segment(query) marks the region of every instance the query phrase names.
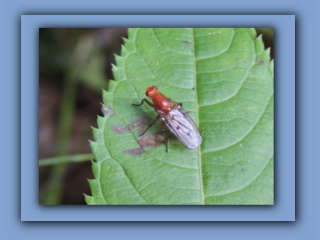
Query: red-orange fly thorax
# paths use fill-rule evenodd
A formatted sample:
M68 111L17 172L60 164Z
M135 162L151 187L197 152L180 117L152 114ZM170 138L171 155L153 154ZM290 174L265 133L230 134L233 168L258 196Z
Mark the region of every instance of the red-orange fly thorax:
M157 111L161 111L164 113L168 113L172 108L172 101L160 93L158 93L158 87L154 86L147 88L146 95L147 96L151 98Z

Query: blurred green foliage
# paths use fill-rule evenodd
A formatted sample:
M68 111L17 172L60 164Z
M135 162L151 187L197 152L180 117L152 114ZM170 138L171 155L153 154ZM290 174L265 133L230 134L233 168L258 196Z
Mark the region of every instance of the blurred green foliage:
M44 94L54 87L58 92L58 97L53 101L59 101L57 112L57 116L46 114L39 114L39 135L54 138L50 141L45 141L51 143L52 147L45 147L42 149L55 149L51 152L39 151L39 158L50 157L59 157L71 154L80 153L89 153L89 145L88 138L92 138L90 124L96 117L99 113L102 89L107 89L108 85L108 79L113 77L111 70L111 63L114 63L114 52L119 54L122 41L121 37L126 36L126 29L91 29L69 28L43 28L39 30L39 84L45 87L44 93L40 99L39 106L46 103L51 94ZM66 177L66 173L70 165L64 163L45 170L40 168L40 204L63 204L64 180ZM75 122L82 121L83 116L88 119L86 129L90 132L90 136L86 135L77 135L87 143L87 151L82 148L82 145L77 144L80 139L74 139L74 131L81 132L80 126L74 127ZM50 126L55 132L54 136L46 135L49 124L55 124L54 126ZM78 103L82 103L83 106L98 106L94 107L81 108ZM41 148L43 142L39 142L39 148ZM83 191L78 195L83 198ZM46 108L45 107L39 107L39 111ZM54 120L49 121L50 115ZM71 151L70 146L75 146ZM44 170L46 174L41 174ZM108 57L112 60L107 61ZM85 180L83 184L87 184Z

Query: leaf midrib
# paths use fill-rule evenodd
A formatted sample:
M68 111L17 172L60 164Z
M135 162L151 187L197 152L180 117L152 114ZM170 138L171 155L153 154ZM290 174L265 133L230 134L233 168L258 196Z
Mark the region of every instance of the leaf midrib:
M197 72L196 65L196 60L195 49L195 45L194 28L192 28L193 47L193 59L194 77L194 88L195 94L196 112L196 120L198 125L200 125L199 118L199 109L197 91L197 77L196 70ZM201 195L200 196L201 204L204 205L205 203L204 191L203 186L202 167L201 148L201 146L199 146L198 149L198 155L199 173L200 192Z

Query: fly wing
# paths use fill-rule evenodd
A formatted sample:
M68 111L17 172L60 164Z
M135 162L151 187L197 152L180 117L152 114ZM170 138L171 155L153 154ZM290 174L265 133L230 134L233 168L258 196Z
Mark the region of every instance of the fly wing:
M170 130L179 140L179 141L187 147L193 149L198 147L202 142L202 137L199 129L192 119L190 117L182 107L178 106L177 106L164 116L164 119L163 119L167 126Z

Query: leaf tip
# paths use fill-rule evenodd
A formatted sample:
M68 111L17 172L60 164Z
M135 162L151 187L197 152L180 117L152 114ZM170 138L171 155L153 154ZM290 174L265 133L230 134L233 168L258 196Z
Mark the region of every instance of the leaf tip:
M120 68L123 64L122 57L120 55L114 54L116 62L119 67L120 64Z
M101 111L105 117L109 116L115 113L114 112L114 111L112 107L102 104L101 109Z
M125 56L129 53L128 52L127 48L123 45L121 45L121 56Z
M256 38L256 33L257 35L255 28L249 28L248 32L249 30L249 34L253 40L254 39Z
M258 40L262 40L262 34L261 34L255 39Z
M83 193L85 200L85 202L89 205L94 205L95 203L94 202L94 198L93 197Z
M116 65L112 64L111 63L112 69L112 70L114 73L118 71L118 67Z
M265 51L269 54L270 54L271 48L272 47L268 47Z

